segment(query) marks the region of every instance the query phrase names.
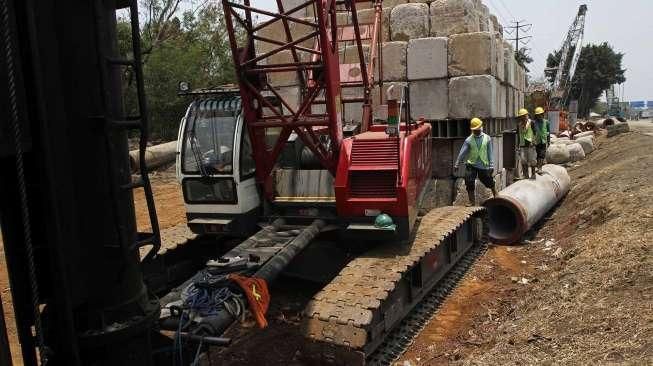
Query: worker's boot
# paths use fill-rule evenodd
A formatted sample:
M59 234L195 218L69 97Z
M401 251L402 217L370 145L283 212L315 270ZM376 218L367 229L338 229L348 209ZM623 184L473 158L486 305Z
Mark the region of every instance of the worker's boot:
M537 162L537 173L538 175L542 175L543 174L542 169L543 163L543 159L538 159Z
M496 197L498 195L497 191L495 187L493 187L491 188L493 196L494 197Z
M471 191L467 190L469 202L468 206L473 207L471 206L476 206L475 191Z
M531 172L530 179L535 180L536 178L536 169L538 169L534 166L532 167L531 168Z
M529 177L529 169L528 165L522 165L522 175L523 175L522 179L528 179Z

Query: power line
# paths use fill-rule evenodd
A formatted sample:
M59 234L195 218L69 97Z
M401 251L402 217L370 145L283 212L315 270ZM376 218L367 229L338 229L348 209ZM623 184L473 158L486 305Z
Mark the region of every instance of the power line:
M504 8L508 13L512 19L515 19L516 18L511 12L507 6L505 4L503 0L499 0L499 1Z

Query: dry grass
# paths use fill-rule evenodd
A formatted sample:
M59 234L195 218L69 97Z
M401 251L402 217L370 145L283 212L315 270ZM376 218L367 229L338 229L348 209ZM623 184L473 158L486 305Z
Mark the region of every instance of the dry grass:
M653 137L630 133L607 140L589 158L570 170L573 184L572 190L547 224L538 232L538 238L554 239L561 249L558 259L554 256L543 257L541 261L548 269L537 273L538 281L524 288L513 300L513 311L501 321L494 334L490 336L492 346L480 352L473 352L462 361L467 364L600 364L612 363L653 364L653 210L653 187L650 183L650 176L653 169L653 157L649 150L653 143ZM543 251L544 244L532 244L532 251Z

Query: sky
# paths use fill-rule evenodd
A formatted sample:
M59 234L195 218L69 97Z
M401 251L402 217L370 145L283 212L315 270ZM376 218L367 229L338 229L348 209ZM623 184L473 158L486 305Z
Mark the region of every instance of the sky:
M617 51L625 54L622 65L626 70L626 81L618 92L622 100L653 100L653 48L650 43L653 36L653 0L589 0L585 1L573 0L483 0L483 2L505 27L515 20L524 20L533 26L526 35L532 36L528 45L531 49L531 57L535 60L530 66L532 79L536 79L543 75L547 55L554 50L560 48L564 38L581 4L589 6L586 18L584 44L608 42ZM276 10L276 0L252 0L252 4L258 7ZM505 38L515 37L504 33Z
M505 26L514 20L523 20L534 25L529 33L532 37L527 47L531 47L531 57L535 60L529 67L534 78L542 75L547 55L555 49L560 48L564 38L581 4L586 4L588 8L586 18L584 44L608 42L617 51L625 54L621 66L626 69L626 81L622 86L622 100L628 101L637 100L653 100L653 49L650 44L653 33L653 0L591 0L587 1L569 0L483 0L493 14L497 15L500 22ZM505 38L515 37L504 33Z

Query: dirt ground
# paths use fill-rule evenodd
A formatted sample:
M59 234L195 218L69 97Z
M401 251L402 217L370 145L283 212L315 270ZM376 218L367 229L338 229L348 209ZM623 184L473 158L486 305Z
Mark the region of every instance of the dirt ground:
M175 226L186 222L184 203L181 191L179 184L175 181L174 166L165 170L151 173L151 178L160 227L163 229L171 228ZM0 236L0 296L2 300L12 356L14 365L22 365L20 346L17 338L14 315L12 306L10 288L6 266L1 233ZM140 230L148 230L150 227L144 195L142 189L135 191L134 196L136 211L137 223Z
M608 139L599 137L600 146L587 159L569 168L572 181L571 191L540 227L529 233L529 239L516 246L493 246L474 267L398 363L404 365L474 364L491 365L653 363L653 231L649 229L653 223L653 189L649 178L653 165L653 134L653 122L644 121L631 123L632 132Z

